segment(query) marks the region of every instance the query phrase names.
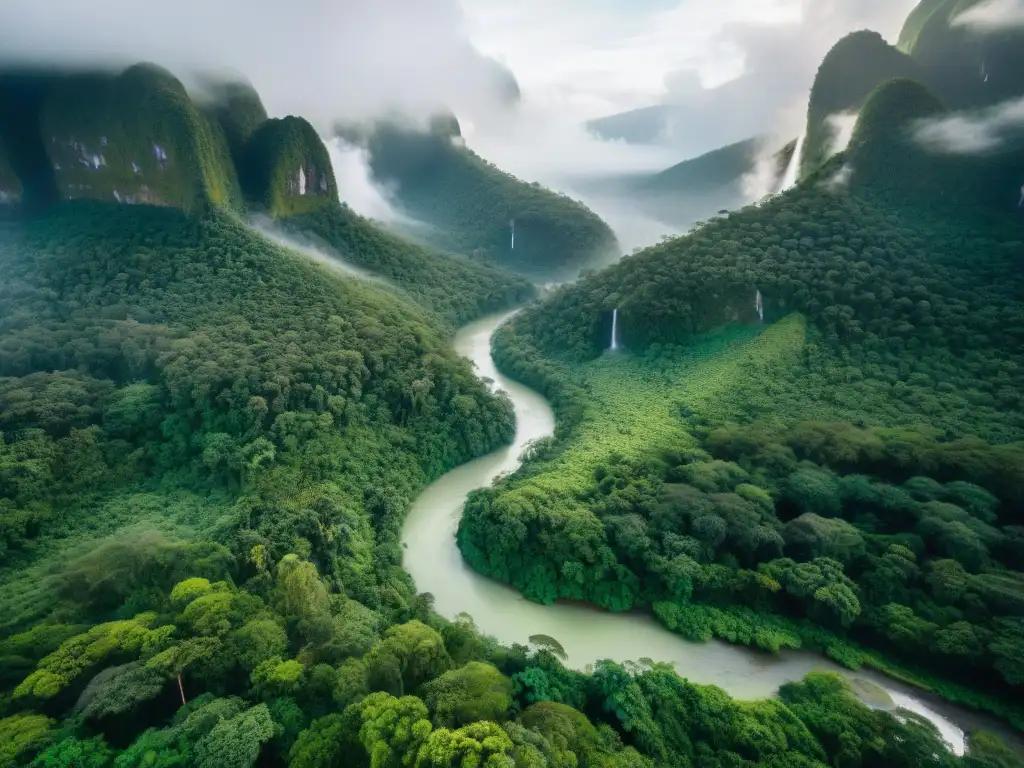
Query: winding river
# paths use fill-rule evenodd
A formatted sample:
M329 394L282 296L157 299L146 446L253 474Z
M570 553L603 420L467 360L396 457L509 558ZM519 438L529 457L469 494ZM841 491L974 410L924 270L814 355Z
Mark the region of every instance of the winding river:
M455 351L474 362L478 374L509 394L517 415L517 430L513 444L451 471L424 490L413 505L402 532L404 563L419 591L432 593L438 613L452 619L462 612L471 615L479 630L506 644L519 643L527 646L532 635L546 635L557 640L567 653L567 665L579 669L604 658L619 661L647 659L672 663L680 675L696 683L718 685L737 699L753 699L774 696L782 684L800 679L813 670L830 670L884 688L895 705L930 718L957 755L965 752L965 732L982 726L1017 741L1009 729L991 719L871 672L850 673L824 658L808 652L787 652L774 656L721 642L691 643L673 634L644 613L613 614L564 603L545 606L525 600L517 591L472 571L464 562L454 539L465 498L472 490L490 485L498 476L515 471L520 465L519 456L528 442L554 433L554 415L546 400L532 390L499 374L491 358L491 337L496 328L515 313L483 319L463 328L454 339Z

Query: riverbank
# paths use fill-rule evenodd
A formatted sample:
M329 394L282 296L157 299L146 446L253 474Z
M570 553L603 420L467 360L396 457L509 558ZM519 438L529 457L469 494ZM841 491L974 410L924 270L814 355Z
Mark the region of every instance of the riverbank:
M565 651L567 666L582 670L602 659L620 661L648 659L671 663L682 677L696 683L717 685L736 699L750 700L774 696L782 684L799 680L814 671L831 671L850 678L865 677L883 688L900 705L931 718L955 750L963 750L966 732L978 728L1007 732L1000 724L979 714L944 703L870 671L854 673L818 655L801 651L770 655L722 642L692 643L669 631L648 615L603 613L576 605L531 603L510 587L476 573L466 565L456 545L455 534L466 497L477 488L487 487L498 477L515 471L520 465L520 454L531 442L554 435L555 417L550 405L539 394L499 373L491 358L491 335L510 315L484 319L461 330L455 340L456 350L476 363L477 373L508 394L518 414L514 444L456 469L425 489L413 504L402 531L404 565L420 591L433 594L435 610L449 618L465 613L472 617L480 631L506 644L529 644L531 635L554 638Z

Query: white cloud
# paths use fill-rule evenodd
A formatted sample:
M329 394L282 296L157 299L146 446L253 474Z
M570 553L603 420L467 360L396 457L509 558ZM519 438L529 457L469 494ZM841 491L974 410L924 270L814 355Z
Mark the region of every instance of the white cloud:
M826 122L831 132L831 139L826 152L826 158L846 150L852 138L858 116L858 112L843 112L830 115L826 118Z
M832 191L838 191L847 187L852 179L854 172L854 168L849 164L845 164L825 182L825 186Z
M802 130L808 93L821 60L838 38L857 29L872 28L893 40L916 0L646 0L516 0L463 0L470 34L482 50L510 63L527 92L543 96L583 120L658 103L676 105L662 126L665 142L688 156L775 129L789 141Z
M191 69L231 69L244 73L260 91L272 115L301 114L323 126L340 117L353 119L397 106L412 112L425 112L446 104L456 108L490 108L497 103L495 74L468 41L458 0L177 0L173 3L156 3L137 0L1 0L0 5L0 60L79 65L122 65L151 60L185 77Z
M914 129L917 140L930 151L949 154L982 154L998 150L1015 134L1024 130L1024 97L1004 102L988 109L971 112L962 112L918 122Z
M366 149L352 145L339 138L333 138L326 142L338 186L338 194L340 201L346 203L357 213L363 216L387 223L398 221L402 217L393 207L388 192L374 181L369 166L369 156Z
M769 25L783 23L793 16L794 0L667 0L663 2L612 0L516 0L462 0L467 18L467 30L480 49L510 64L526 90L559 98L576 110L577 117L586 118L661 101L668 93L667 77L680 70L694 70L698 85L709 87L738 75L743 68L742 52L719 39L724 27L744 19Z
M778 149L771 151L763 147L756 157L752 169L741 178L741 187L746 198L751 201L756 201L776 192L780 184Z
M989 32L1001 29L1012 28L1024 28L1024 0L990 0L974 6L958 16L954 21L955 25L969 26L983 32Z

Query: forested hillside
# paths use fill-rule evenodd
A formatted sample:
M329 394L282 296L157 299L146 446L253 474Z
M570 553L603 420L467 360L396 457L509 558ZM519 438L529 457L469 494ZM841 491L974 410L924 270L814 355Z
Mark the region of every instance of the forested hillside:
M887 80L895 78L923 78L923 68L909 56L887 43L878 33L865 30L850 34L836 43L819 67L810 95L806 127L806 136L801 162L801 173L808 173L823 164L836 140L836 127L828 121L830 117L859 111L865 100L872 91Z
M252 132L245 145L240 173L246 195L254 206L275 218L291 216L338 206L337 185L328 151L312 125L302 118L291 116L286 118L267 120Z
M1024 567L1018 556L1024 479L1024 269L1024 229L996 176L1008 169L988 158L935 158L914 140L914 120L946 114L940 102L919 82L895 79L880 86L867 99L849 149L796 188L635 255L556 293L500 330L495 341L500 369L545 391L559 412L558 439L537 446L521 473L471 497L459 527L459 547L474 569L512 584L531 600L582 600L615 611L650 609L665 625L691 639L723 638L772 650L813 647L848 666L898 667L949 697L1024 721L1019 703L1024 630L1019 620ZM625 351L609 355L613 309L617 311L617 341Z
M544 278L574 276L583 266L606 263L619 255L617 242L609 227L592 211L566 196L520 180L505 173L464 146L456 120L435 120L431 132L422 132L392 124L378 124L367 138L373 173L379 181L394 188L395 199L409 215L432 225L427 237L431 245L501 265L529 275ZM513 247L512 227L516 228Z
M393 610L411 617L416 600L401 566L396 534L410 496L427 480L510 439L513 424L508 403L487 393L465 362L454 358L428 316L386 293L336 276L263 240L226 217L191 219L173 210L69 202L44 217L4 231L0 369L2 428L3 634L31 633L5 642L4 687L10 692L51 650L77 659L54 675L55 656L5 703L3 765L14 765L27 731L41 738L54 722L49 717L88 708L94 727L103 721L120 748L173 712L162 681L201 661L211 664L222 638L223 662L233 657L225 633L236 617L247 622L246 651L287 657L286 622L260 606L278 580L311 595L286 597L298 637L321 636L331 621L327 589L339 611L349 597L364 604L344 610L366 623L367 651ZM210 724L239 715L232 728L273 729L266 711L244 714L234 700L217 703ZM185 672L186 689L226 694L224 683L202 682ZM307 598L322 612L317 629L302 618ZM178 630L169 624L176 612L201 597ZM107 667L77 708L73 706L88 679ZM206 576L216 585L196 586L200 578L173 592L177 580ZM127 725L116 715L136 710ZM95 623L87 635L60 646ZM140 654L153 664L129 663Z
M385 232L340 203L328 153L310 123L298 116L271 119L250 85L214 80L192 95L168 72L143 64L118 74L18 71L0 78L0 768L869 768L1018 768L1024 761L994 733L968 733L969 755L955 756L931 722L879 699L868 707L841 676L816 672L762 701L738 701L650 659L570 670L560 654L482 637L467 614L444 619L402 568L401 527L414 496L443 473L513 441L513 404L451 349L452 327L532 298L534 285L505 268L550 280L618 255L612 231L583 205L503 173L464 147L455 118L436 118L427 134L381 124L366 139L378 178L394 184L406 211L433 225L441 252ZM772 653L803 646L853 668L871 666L1024 727L1024 265L1024 229L1003 188L1023 168L1013 149L988 159L934 159L914 141L916 120L949 114L936 96L916 80L887 80L872 90L856 77L828 96L865 100L850 148L787 193L717 219L556 291L500 328L493 345L499 368L547 394L558 414L557 435L529 446L522 470L470 495L457 537L468 564L544 604L564 598L611 611L646 610L687 640L719 638ZM742 143L660 174L651 190L731 184L751 149ZM249 215L319 251L315 259L275 244L248 224ZM914 12L906 50L930 51L935 13ZM510 106L520 97L514 76L494 59L482 63ZM383 279L353 279L332 257ZM607 355L614 314L619 350Z
M879 207L898 207L922 229L931 229L931 220L950 217L964 234L973 229L984 237L1004 238L1007 249L1020 240L1019 180L1024 177L1024 154L1020 138L1009 138L982 153L954 153L935 150L922 139L921 128L951 115L934 93L917 81L903 79L888 81L872 92L862 109L854 129L849 151L844 161L852 188L859 196L876 202Z
M313 127L300 116L269 120L258 94L248 83L206 77L194 99L171 74L151 65L137 65L120 74L19 70L0 73L0 203L6 212L24 197L32 210L43 211L57 199L91 199L114 205L154 205L175 207L200 217L211 207L271 216L282 228L301 238L313 237L324 250L380 276L453 326L521 303L534 295L530 282L498 267L445 254L389 233L341 206L329 154Z
M203 92L199 94L199 102L203 108L209 112L222 128L236 166L241 166L244 161L243 153L247 143L252 135L268 118L267 112L257 91L247 81L227 80L221 77L207 77L202 80Z
M387 292L348 280L268 243L225 214L194 218L172 209L78 201L3 230L0 367L0 504L3 538L0 602L0 766L123 768L131 766L475 766L825 765L846 759L894 766L959 765L928 722L866 708L839 678L820 674L785 687L777 701L735 702L717 688L686 683L667 666L600 663L591 675L568 671L550 652L501 647L477 634L469 618L446 622L431 611L429 596L417 596L402 567L397 534L409 499L428 479L509 439L513 425L508 401L490 394L423 313ZM976 759L1011 760L997 739L979 733L972 742Z
M982 6L981 0L923 0L908 19L900 36L899 46L914 58L929 74L930 82L939 92L944 101L953 108L971 108L989 106L1024 94L1024 35L1018 25L1006 24L990 28L978 28L965 21L965 14Z
M460 326L479 317L525 303L535 297L536 289L529 280L492 264L474 261L456 254L444 254L386 231L355 213L346 206L333 205L316 212L290 217L279 222L283 230L301 241L306 240L323 252L334 254L346 262L366 269L392 283L413 299L436 312L453 326Z

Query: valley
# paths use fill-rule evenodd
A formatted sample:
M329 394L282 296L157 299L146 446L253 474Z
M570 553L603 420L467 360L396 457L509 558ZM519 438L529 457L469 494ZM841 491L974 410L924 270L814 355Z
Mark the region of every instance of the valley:
M1024 165L1020 28L987 0L922 0L916 8L853 11L837 1L835 28L804 3L791 18L706 20L718 58L740 51L733 80L639 64L626 22L657 19L666 32L693 9L633 9L616 24L582 24L614 9L576 8L566 51L555 45L548 67L494 53L540 27L536 8L483 9L315 7L298 0L293 8L252 7L235 30L183 4L189 34L168 22L158 43L136 24L137 50L114 57L106 27L96 29L96 51L51 52L72 7L37 28L9 19L40 51L0 63L0 768L919 768L1018 768L1024 757L1024 224L1018 200ZM756 103L725 107L767 74L744 68L816 27L828 33L778 64L777 78L802 77L798 131L751 120L774 96L759 85ZM612 225L637 214L679 233L621 254L632 235ZM626 143L681 152L659 172L623 162ZM303 45L264 67L274 34L302 17ZM180 55L206 21L223 32L224 51ZM570 106L626 111L570 124ZM665 102L643 108L639 81ZM886 34L860 29L859 20L878 18ZM248 61L254 82L224 63Z

